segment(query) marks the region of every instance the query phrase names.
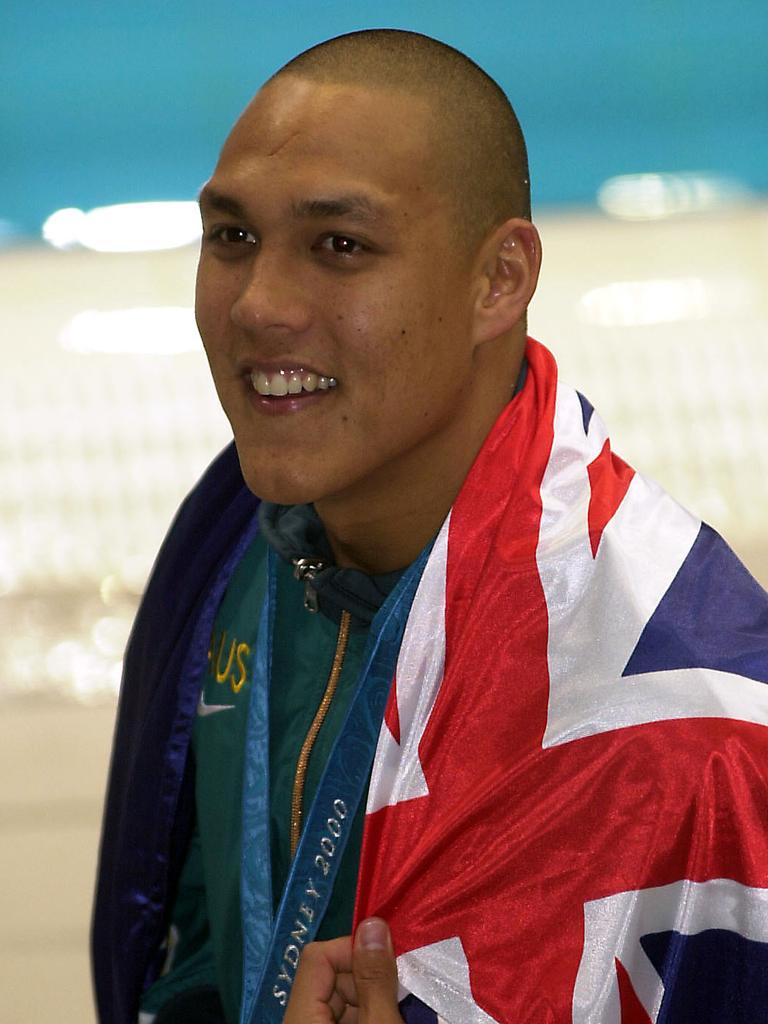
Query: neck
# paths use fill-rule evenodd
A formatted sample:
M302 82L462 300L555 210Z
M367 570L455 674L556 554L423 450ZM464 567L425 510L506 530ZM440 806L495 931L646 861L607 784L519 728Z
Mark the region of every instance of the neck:
M386 573L407 567L439 529L453 501L449 500L438 509L412 503L400 509L387 508L380 517L345 518L338 524L332 510L319 509L336 562L339 566L357 568L371 575Z

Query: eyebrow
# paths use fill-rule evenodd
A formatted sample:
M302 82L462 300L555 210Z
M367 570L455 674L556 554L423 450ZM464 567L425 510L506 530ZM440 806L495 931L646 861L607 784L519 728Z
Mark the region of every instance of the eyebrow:
M326 219L343 217L363 223L374 223L383 219L385 211L382 206L363 193L349 193L333 196L301 199L293 202L290 207L295 218L302 219ZM243 204L233 197L219 191L209 185L205 185L199 193L198 200L201 207L230 214L236 217L246 219L248 215Z
M245 207L237 200L232 197L220 192L209 185L205 185L200 191L198 198L198 203L201 208L206 208L232 214L233 216L245 219L246 214Z
M365 194L350 193L337 196L301 200L292 204L292 211L297 218L347 218L363 223L372 223L380 221L384 215L384 209Z

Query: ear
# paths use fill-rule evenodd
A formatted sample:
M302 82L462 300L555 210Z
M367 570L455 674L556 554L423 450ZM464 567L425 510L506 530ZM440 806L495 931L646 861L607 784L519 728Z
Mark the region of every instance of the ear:
M475 339L476 345L492 340L509 331L522 320L536 288L541 262L541 244L538 232L532 222L519 218L513 218L496 228L485 242L479 255L478 274L478 291L474 309Z

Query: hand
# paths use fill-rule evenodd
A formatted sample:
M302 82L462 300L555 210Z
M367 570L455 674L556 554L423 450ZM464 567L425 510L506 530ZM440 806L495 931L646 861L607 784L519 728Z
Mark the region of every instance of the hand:
M360 923L356 932L354 945L350 936L324 942L316 942L307 946L302 953L283 1024L402 1024L397 1001L397 970L388 927L382 919L370 918Z

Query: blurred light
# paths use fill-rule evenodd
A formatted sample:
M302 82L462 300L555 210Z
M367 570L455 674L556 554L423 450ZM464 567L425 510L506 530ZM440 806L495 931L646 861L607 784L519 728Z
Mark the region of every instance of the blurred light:
M46 657L46 668L50 677L58 683L67 682L71 679L76 669L78 662L86 653L83 645L73 640L67 640L54 645L49 651Z
M582 320L601 326L621 326L644 325L703 319L711 313L705 282L700 278L692 277L676 279L616 282L593 289L583 296L579 304L579 313Z
M750 197L750 190L742 183L734 179L697 173L664 174L651 173L619 176L607 180L598 191L597 201L602 210L613 217L629 220L650 220L711 210L744 201Z
M41 654L40 645L37 638L16 636L11 644L7 645L7 652L2 664L3 680L7 687L7 681L12 681L14 689L20 692L30 692L41 687L41 680L45 686L48 681L46 670L45 659Z
M146 202L120 204L95 208L87 212L74 208L66 208L55 212L45 221L42 231L44 238L57 248L68 248L78 244L98 252L127 252L152 251L176 248L193 243L199 239L201 232L200 216L197 204L192 201Z
M687 277L615 282L592 289L581 297L577 310L580 319L588 323L607 327L640 326L710 319L732 320L755 315L760 301L760 294L753 282L742 278L721 276L716 278Z
M82 311L73 317L59 335L59 343L64 350L80 353L139 354L168 355L200 350L201 344L191 307L172 307L138 307L121 310L98 311L94 310Z
M71 248L77 244L87 215L80 208L64 208L57 211L46 220L42 229L43 238L56 248L63 249Z
M111 606L117 603L124 593L119 576L115 573L111 573L103 578L100 584L99 590L101 599L104 605Z
M124 616L109 616L100 618L93 626L91 634L93 642L97 650L102 654L109 657L121 657L125 649L130 631L132 618Z
M94 701L107 696L113 696L118 692L122 668L122 661L104 656L76 640L67 640L54 645L48 652L45 661L46 672L50 680L62 693L85 702Z

